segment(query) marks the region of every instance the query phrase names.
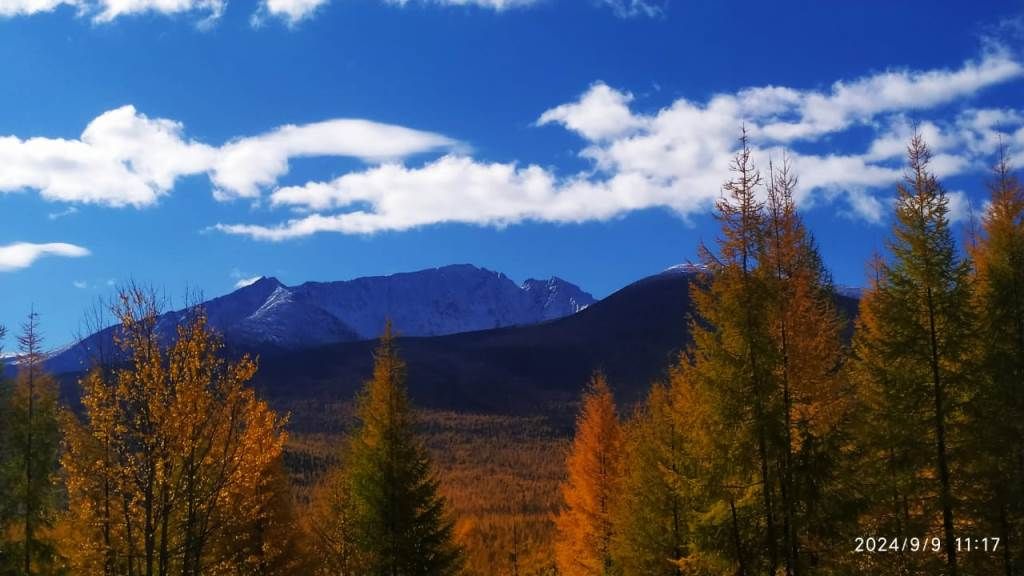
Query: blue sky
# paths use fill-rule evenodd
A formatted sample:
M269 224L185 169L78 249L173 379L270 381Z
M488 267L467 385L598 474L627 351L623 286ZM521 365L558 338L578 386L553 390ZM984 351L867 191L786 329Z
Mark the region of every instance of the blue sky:
M741 122L746 122L761 162L788 152L801 179L801 206L839 283L860 285L869 254L882 246L903 143L916 122L936 150L935 168L953 195L957 215L983 203L985 170L1000 137L1019 165L1024 165L1024 1L955 3L941 10L932 2L730 2L674 0L248 0L0 0L0 322L14 327L34 304L54 346L71 340L87 307L127 278L153 284L178 297L187 287L220 296L248 277L273 274L286 283L347 278L468 262L505 272L515 280L559 275L602 297L642 276L695 257L697 244L716 235L708 209L719 191Z

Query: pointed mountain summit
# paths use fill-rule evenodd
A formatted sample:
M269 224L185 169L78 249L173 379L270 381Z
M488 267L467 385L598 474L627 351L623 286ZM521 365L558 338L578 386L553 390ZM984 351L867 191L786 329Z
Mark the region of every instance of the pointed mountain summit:
M595 302L594 298L577 286L557 277L553 277L546 280L528 279L522 284L521 288L530 294L536 308L542 311L542 320L551 320L577 313Z

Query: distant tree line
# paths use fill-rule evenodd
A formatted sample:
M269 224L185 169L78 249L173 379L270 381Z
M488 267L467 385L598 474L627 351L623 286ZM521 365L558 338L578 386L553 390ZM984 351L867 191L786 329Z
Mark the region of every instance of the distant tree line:
M716 210L721 229L717 245L701 249L707 273L690 287L696 311L690 322L692 342L630 417L620 420L608 382L598 373L584 395L563 489L565 503L557 519L556 561L563 575L739 575L864 574L891 575L1024 574L1024 193L1002 150L990 183L991 198L978 225L973 225L962 250L951 232L949 197L930 168L930 152L920 135L909 143L906 176L897 187L894 222L885 253L870 262L871 285L863 295L852 341L843 333L848 321L836 308L835 290L812 237L797 212L794 199L797 182L785 157L763 177L753 164L745 133Z

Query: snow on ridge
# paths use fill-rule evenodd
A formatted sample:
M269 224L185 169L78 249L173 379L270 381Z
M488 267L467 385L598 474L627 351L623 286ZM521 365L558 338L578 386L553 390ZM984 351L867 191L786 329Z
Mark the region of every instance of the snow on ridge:
M700 263L695 263L687 262L674 265L667 268L660 273L665 274L695 274L706 273L710 270L707 265Z

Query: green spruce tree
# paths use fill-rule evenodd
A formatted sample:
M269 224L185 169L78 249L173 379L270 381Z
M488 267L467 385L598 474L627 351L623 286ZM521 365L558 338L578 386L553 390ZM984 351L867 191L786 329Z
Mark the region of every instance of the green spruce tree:
M438 492L438 483L429 455L415 433L415 419L405 387L406 367L397 352L389 322L375 354L374 372L358 399L358 426L348 441L343 458L343 472L329 476L336 487L323 491L325 495L345 494L343 498L333 498L324 508L335 513L324 515L315 531L333 536L332 548L345 551L347 557L341 565L348 566L351 573L372 576L390 576L443 575L460 573L462 558L461 551L453 540L453 524L444 499ZM342 530L333 530L336 522Z
M56 569L56 552L48 533L53 524L56 508L56 490L55 477L58 466L58 451L60 439L59 410L56 381L43 371L42 336L39 329L38 314L32 311L22 326L22 333L18 336L19 360L17 377L7 412L6 450L0 474L6 478L9 502L6 523L0 531L6 569L12 573L26 576L53 573Z

